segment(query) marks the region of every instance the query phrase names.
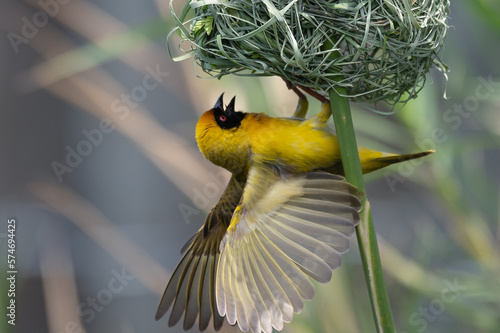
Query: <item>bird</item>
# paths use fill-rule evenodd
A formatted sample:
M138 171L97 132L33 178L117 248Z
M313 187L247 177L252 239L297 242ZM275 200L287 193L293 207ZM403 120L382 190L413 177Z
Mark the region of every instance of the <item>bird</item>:
M345 180L337 137L327 125L331 112L329 101L324 102L319 113L307 119L308 102L304 95L295 90L300 99L291 118L272 117L263 113L247 113L235 110L235 96L225 108L222 93L213 108L203 113L196 126L196 138L199 149L206 159L230 172L231 178L219 201L209 213L203 225L181 250L182 258L171 276L158 307L155 319L159 320L172 307L168 325L173 327L184 315L183 328L187 330L193 327L198 318L198 329L203 332L212 320L215 331L221 330L225 318L230 325L238 325L242 332L267 333L280 329L303 309L303 301L313 299L314 288L309 277L321 283L329 282L334 269L340 266L342 254L349 250L349 239L358 223L364 194ZM431 154L432 150L402 155L382 152L361 147L358 151L363 174L368 173L395 163L422 157Z

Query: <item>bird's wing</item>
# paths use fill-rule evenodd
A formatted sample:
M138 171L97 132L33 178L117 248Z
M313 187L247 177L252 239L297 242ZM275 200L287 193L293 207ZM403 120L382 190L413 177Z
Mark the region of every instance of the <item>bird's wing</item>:
M237 180L233 176L219 201L210 212L203 226L188 242L183 249L184 255L172 275L163 295L156 314L156 320L160 319L169 309L173 303L172 311L168 323L169 327L175 325L185 312L183 327L187 330L193 327L199 313L199 329L203 332L207 327L212 316L215 330L219 330L223 323L223 317L216 311L215 294L214 287L215 283L217 264L220 255L219 246L230 222L234 210L241 198L245 181Z
M332 270L340 266L341 260L340 255L349 249L349 238L359 221L359 212L361 208L359 191L345 181L343 177L321 172L313 172L291 177L271 167L253 167L250 171L241 202L236 209L230 226L221 243L221 252L218 265L216 284L216 297L219 314L227 316L228 322L233 325L237 322L242 331L272 332L273 327L281 331L284 322L290 322L294 313L300 312L303 307L303 299L310 300L314 294L314 288L308 276L324 284L331 279Z

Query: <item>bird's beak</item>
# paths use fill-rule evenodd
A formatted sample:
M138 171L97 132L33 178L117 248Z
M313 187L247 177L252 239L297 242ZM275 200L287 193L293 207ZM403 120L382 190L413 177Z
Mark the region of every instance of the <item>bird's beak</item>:
M212 108L215 109L221 109L219 110L224 111L223 104L223 97L224 93L222 93L216 103L214 107Z
M230 116L235 110L235 95L231 100L227 107L225 111L228 116Z

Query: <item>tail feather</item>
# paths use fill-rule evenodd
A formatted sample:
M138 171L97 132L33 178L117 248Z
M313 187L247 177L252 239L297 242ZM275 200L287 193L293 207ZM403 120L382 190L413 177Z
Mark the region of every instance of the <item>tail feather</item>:
M423 152L407 154L399 155L394 155L383 157L376 159L378 162L383 163L387 165L419 158L424 157L431 154L435 152L435 150L428 150Z
M383 168L392 164L411 160L427 156L435 152L435 150L428 150L422 152L407 154L401 154L403 155L395 154L384 154L383 156L379 157L372 158L371 161L366 161L366 163L362 163L362 170L364 174Z
M363 175L388 166L392 164L411 160L423 157L435 152L435 150L429 150L421 152L401 155L381 152L362 147L361 146L358 150ZM333 163L330 167L323 169L325 172L345 176L342 161L339 159Z

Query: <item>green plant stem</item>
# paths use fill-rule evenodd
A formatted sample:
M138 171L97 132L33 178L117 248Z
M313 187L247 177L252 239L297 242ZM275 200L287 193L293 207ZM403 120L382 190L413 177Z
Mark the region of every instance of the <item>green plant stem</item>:
M356 228L356 233L367 285L371 303L372 311L377 329L377 332L381 332L385 333L396 332L385 284L375 231L369 202L365 194L362 201L363 208L360 214L361 219L360 223ZM366 193L366 190L362 173L350 109L349 100L345 97L341 97L346 93L344 88L337 88L337 90L330 88L329 94L334 121L339 143L343 166L347 181L358 188L361 192Z

